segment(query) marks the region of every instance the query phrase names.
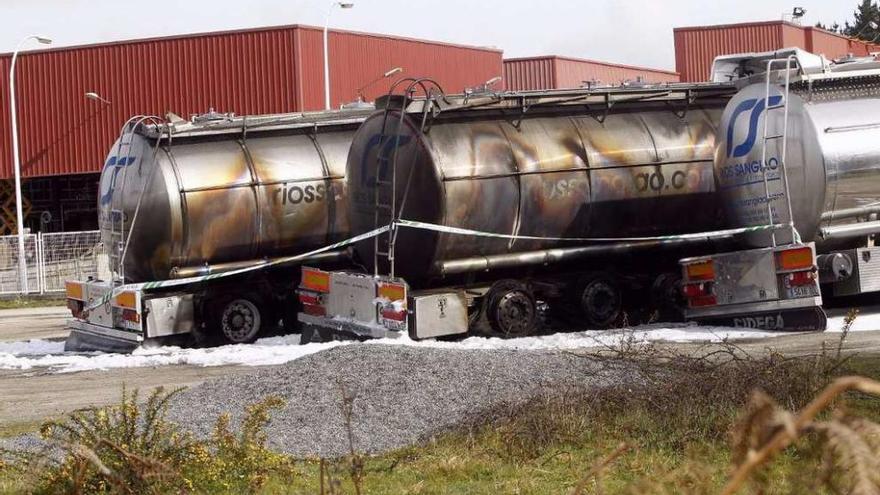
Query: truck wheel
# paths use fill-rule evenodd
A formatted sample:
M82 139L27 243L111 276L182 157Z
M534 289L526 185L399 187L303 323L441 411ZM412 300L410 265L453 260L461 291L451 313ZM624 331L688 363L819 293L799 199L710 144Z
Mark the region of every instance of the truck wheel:
M486 297L485 313L494 335L506 338L522 337L530 335L537 331L539 322L537 304L532 293L525 285L513 280L502 280L494 284L490 289Z
M256 340L264 326L265 316L261 310L261 305L254 298L238 297L224 300L217 308L216 318L218 335L225 343L234 344L249 343Z
M674 273L665 273L658 276L654 281L651 287L651 295L652 305L657 312L660 320L666 322L682 320L683 310L685 303L681 290L681 275Z
M600 274L583 278L578 286L579 305L586 318L588 324L593 328L607 328L613 325L620 319L623 309L622 295L619 288L609 275Z

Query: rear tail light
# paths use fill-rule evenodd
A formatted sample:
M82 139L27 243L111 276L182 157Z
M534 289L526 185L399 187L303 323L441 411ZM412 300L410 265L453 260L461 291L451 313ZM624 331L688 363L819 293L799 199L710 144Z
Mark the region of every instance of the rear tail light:
M806 286L814 284L816 279L816 273L812 271L799 271L801 272L796 272L785 275L784 282L786 287L788 288L800 286Z
M82 301L84 300L83 293L83 287L81 283L67 281L65 284L65 290L67 299L72 299Z
M137 301L136 294L133 292L126 291L120 293L114 297L114 306L130 309L135 309L137 305Z
M690 307L700 307L711 306L717 304L717 299L714 293L714 285L712 282L689 283L682 287L683 294L687 300Z
M319 292L304 290L297 291L299 301L302 305L304 314L305 313L312 316L326 316L326 310L324 306L324 295Z
M712 280L715 278L714 264L712 260L707 260L686 265L685 269L686 275L686 279L689 281Z
M809 269L814 266L814 258L812 249L809 247L801 247L797 248L780 251L776 254L777 258L777 266L780 270L787 271Z
M84 307L84 302L72 299L67 299L67 306L71 311L73 318L81 318Z
M122 319L129 322L136 323L140 323L140 316L136 310L132 309L124 309L122 312Z
M402 284L383 282L379 282L377 285L377 297L381 299L385 299L391 302L406 300L406 286Z
M385 319L392 320L399 322L405 321L407 316L407 312L405 308L396 307L395 305L389 304L382 308L380 312L381 316Z
M330 273L320 270L312 268L303 268L301 278L301 287L314 292L327 293L330 291Z

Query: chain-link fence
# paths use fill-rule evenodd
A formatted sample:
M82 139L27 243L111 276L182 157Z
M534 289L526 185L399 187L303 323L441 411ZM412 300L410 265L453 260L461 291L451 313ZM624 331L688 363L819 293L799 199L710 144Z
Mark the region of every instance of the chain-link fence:
M22 290L20 276L18 240L17 236L0 236L0 294L42 293L63 292L65 280L83 280L90 276L98 276L106 259L100 239L100 231L82 231L41 234L29 234L25 236L25 252L27 281L27 290Z

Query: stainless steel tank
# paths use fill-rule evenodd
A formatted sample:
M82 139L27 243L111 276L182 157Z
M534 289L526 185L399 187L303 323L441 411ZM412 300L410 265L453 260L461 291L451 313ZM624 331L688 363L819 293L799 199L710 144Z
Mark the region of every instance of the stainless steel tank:
M234 267L262 259L302 253L348 236L349 229L346 212L345 159L355 130L369 112L346 111L338 112L231 118L165 126L140 126L136 132L123 135L111 148L101 176L99 203L99 227L111 257L111 267L131 282L159 280L212 267ZM124 253L124 264L118 264Z
M752 77L729 103L723 114L715 170L730 227L771 224L768 197L774 223L787 224L790 218L785 197L783 165L788 179L794 227L804 241L816 241L820 249L864 242L866 229L851 224L859 223L869 227L880 210L880 64L829 66L825 64L811 73L809 66L792 83L787 102L781 74L771 74L770 109L766 108L765 74ZM767 232L745 236L744 243L751 246L766 246L772 242ZM786 105L789 113L785 157L783 164L783 135ZM786 242L792 238L788 231L777 231L776 242Z
M420 109L407 109L400 125L401 110L387 109L368 118L355 135L347 167L350 195L352 233L365 232L377 226L375 202L390 203L391 170L396 170L396 208L399 218L496 234L548 237L625 237L662 235L718 229L722 226L712 170L716 125L729 94L717 87L709 95L669 88L613 89L583 92L494 95L482 103L459 99L432 113L423 129ZM396 243L396 274L416 281L441 274L445 262L473 257L526 252L574 244L549 240L503 239L400 228ZM372 267L374 243L365 241L355 248L362 262ZM387 208L379 207L379 225L388 221ZM523 98L533 105L526 111L518 102Z

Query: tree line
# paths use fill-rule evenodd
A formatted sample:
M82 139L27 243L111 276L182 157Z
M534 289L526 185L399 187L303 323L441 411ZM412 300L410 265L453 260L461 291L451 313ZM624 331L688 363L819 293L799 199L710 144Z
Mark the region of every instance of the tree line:
M818 22L816 27L866 41L875 43L880 42L880 7L876 0L862 0L855 9L852 21L846 20L842 26L838 22L828 25Z

